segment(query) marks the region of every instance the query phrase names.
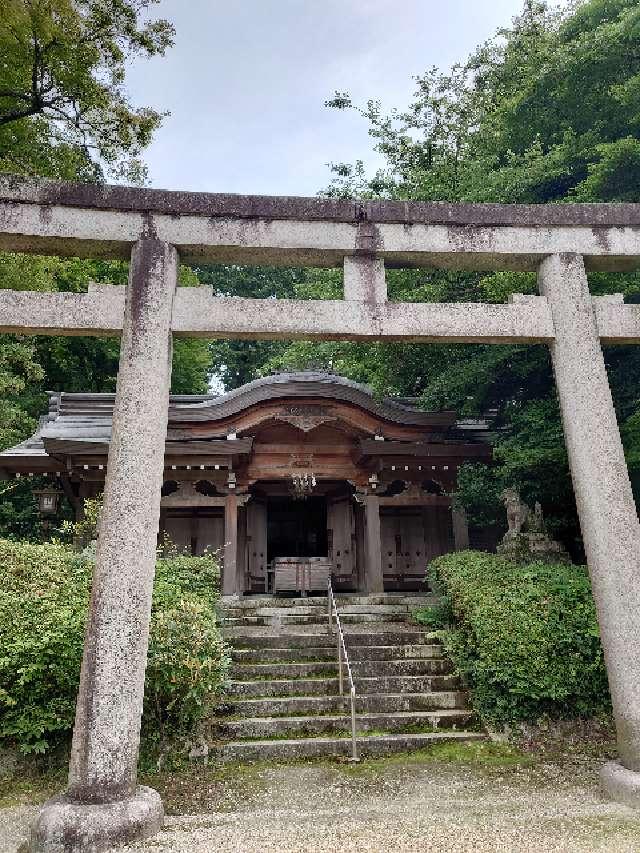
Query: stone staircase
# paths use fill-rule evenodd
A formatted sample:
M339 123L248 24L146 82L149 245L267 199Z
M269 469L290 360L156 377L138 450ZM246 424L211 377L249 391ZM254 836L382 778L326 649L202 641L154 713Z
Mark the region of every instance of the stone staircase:
M220 614L223 633L232 650L231 679L225 717L217 719L212 735L222 760L246 761L348 755L350 750L350 700L339 696L336 641L327 634L327 597L301 599L260 597L231 600L222 604ZM437 741L483 739L469 701L439 643L411 620L411 611L435 603L434 597L387 594L376 596L338 595L338 603L357 692L357 725L359 750L364 757L421 748Z

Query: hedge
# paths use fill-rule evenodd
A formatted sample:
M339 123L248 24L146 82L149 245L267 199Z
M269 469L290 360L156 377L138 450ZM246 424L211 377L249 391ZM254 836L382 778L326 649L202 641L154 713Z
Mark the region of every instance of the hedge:
M24 752L44 752L67 739L73 725L93 561L58 544L39 545L0 540L0 744L17 745ZM219 569L213 557L158 559L154 589L149 656L145 686L143 735L155 741L191 731L223 688L229 660L216 623L215 604L219 582Z
M452 625L441 634L457 669L469 686L475 708L486 722L496 724L537 719L544 715L555 717L590 716L610 709L608 687L594 604L587 570L582 566L535 562L522 567L491 554L468 551L436 558L428 569L438 580L446 597L442 613L451 612ZM427 611L417 614L418 619L428 624L431 617Z

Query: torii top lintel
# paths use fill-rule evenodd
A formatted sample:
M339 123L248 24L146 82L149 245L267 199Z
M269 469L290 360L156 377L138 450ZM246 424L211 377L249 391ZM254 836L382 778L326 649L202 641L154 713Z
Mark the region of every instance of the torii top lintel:
M65 183L0 176L0 250L102 258L128 258L139 240L151 239L175 246L182 261L329 267L344 265L344 300L260 300L217 297L210 288L179 288L174 301L171 328L174 335L263 339L283 338L507 343L553 341L555 332L547 300L542 296L514 296L508 305L460 303L450 304L388 302L384 266L535 270L551 255L581 256L588 270L625 270L640 267L640 204L517 205L432 203L253 196L176 192L126 187ZM90 286L87 294L0 291L0 333L118 335L123 327L125 296L123 287ZM624 305L621 295L593 299L598 334L605 343L640 343L640 306Z
M207 260L329 267L342 264L344 256L370 252L393 266L443 266L488 269L536 269L540 260L550 253L575 252L584 255L587 265L598 269L625 269L637 266L640 253L640 204L562 204L540 205L465 204L438 202L380 201L181 192L121 186L69 183L4 176L0 177L0 248L8 250L128 258L132 244L144 234L176 245L184 261Z

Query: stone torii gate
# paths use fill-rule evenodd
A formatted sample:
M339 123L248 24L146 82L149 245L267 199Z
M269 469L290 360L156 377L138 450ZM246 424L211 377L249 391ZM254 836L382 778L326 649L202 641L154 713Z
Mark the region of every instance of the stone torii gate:
M151 834L162 824L162 803L154 790L138 787L136 775L170 381L172 335L265 339L280 338L548 344L551 352L576 497L598 615L616 721L619 761L604 766L601 779L610 796L640 807L640 531L600 344L640 343L640 306L625 305L621 296L591 298L585 270L627 270L640 266L640 205L464 205L215 195L28 181L6 177L0 180L0 250L88 257L131 259L128 287L90 286L88 294L0 291L0 332L61 335L123 335L104 502L78 698L67 793L44 804L32 830L32 851L93 851ZM344 300L329 301L260 300L216 297L207 287L176 289L179 261L327 267L344 265ZM395 303L386 301L385 266L538 271L540 296L516 295L505 305Z

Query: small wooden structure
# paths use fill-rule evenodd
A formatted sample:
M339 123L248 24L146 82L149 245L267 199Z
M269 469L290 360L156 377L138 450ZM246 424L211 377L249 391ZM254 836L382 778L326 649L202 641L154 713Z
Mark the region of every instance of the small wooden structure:
M487 422L458 422L453 412L430 413L418 410L413 400L375 399L367 388L329 373L307 372L266 377L222 396L171 397L159 537L195 556L211 550L224 556L224 593L229 594L325 591L329 569L339 591L413 590L423 588L426 564L434 557L469 544L464 519L452 512L450 494L455 487L457 467L465 461L490 459ZM13 474L55 472L79 515L83 500L103 489L111 430L113 395L52 393L49 412L32 438L0 455L0 468Z
M317 557L304 558L292 557L276 557L271 565L272 580L267 589L277 595L284 592L292 592L304 596L314 592L325 592L328 578L333 572L333 561L328 557Z

